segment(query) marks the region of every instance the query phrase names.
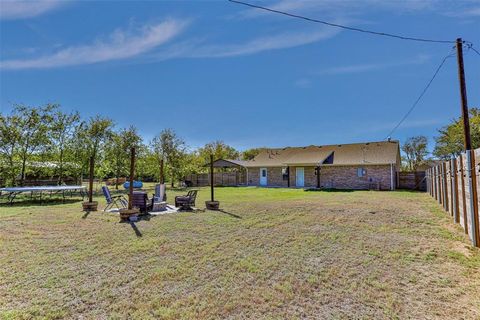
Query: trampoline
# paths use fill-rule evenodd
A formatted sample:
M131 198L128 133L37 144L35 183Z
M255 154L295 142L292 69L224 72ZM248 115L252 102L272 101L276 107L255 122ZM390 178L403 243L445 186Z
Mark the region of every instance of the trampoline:
M12 204L17 195L24 193L30 193L31 199L35 197L33 196L38 196L40 200L44 194L51 196L54 195L61 194L65 201L65 195L68 194L72 197L74 193L78 193L82 196L82 200L84 199L86 191L86 186L33 186L31 187L12 187L0 188L0 197L6 197L8 202L8 203Z

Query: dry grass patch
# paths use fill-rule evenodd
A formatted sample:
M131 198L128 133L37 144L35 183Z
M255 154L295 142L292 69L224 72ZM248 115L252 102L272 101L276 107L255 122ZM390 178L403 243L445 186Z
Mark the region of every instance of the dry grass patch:
M118 217L97 212L84 217L79 203L5 207L0 207L0 316L5 319L60 318L164 319L263 318L371 318L474 319L480 317L480 282L477 276L480 266L480 255L477 249L470 248L464 234L426 194L403 192L306 192L299 190L243 188L219 188L217 194L225 212L182 213L155 217L135 224L135 231L129 223L118 223ZM208 189L200 192L199 205L208 197Z

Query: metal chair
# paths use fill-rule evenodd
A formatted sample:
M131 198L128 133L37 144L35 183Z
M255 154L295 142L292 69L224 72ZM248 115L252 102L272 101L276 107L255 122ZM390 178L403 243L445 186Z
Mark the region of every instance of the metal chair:
M127 199L122 195L111 196L110 189L106 186L102 186L102 191L107 203L107 206L103 209L104 212L114 207L114 205L117 209L126 208L128 204L128 203Z
M195 202L198 190L190 190L187 194L187 195L180 196L176 196L175 199L175 207L179 207L183 210L190 210L195 206Z

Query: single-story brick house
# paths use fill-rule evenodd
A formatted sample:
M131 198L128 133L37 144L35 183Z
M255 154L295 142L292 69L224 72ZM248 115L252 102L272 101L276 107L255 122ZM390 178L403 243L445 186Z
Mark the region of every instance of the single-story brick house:
M256 186L309 188L366 189L395 190L397 183L397 178L401 163L399 141L374 142L334 145L298 147L289 147L264 150L252 160L248 161L222 160L246 168L246 184L250 186Z

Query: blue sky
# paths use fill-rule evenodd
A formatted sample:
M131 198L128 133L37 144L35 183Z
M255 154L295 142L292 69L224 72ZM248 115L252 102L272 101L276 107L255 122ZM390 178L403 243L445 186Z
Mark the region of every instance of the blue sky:
M260 11L223 1L47 1L25 2L2 0L0 6L0 107L2 112L9 112L12 103L39 105L51 102L60 103L65 110L79 110L85 118L98 113L111 117L119 127L135 125L147 141L166 127L172 128L194 148L214 140L222 140L239 149L262 146L279 147L383 140L414 102L444 56L450 52L452 45L410 42L346 31ZM480 1L291 1L277 0L254 3L294 13L356 27L420 37L453 40L460 36L480 49ZM392 136L402 142L409 136L422 134L432 138L438 129L460 113L456 59L448 60L430 89L413 113ZM480 106L480 56L469 50L465 56L469 106Z

